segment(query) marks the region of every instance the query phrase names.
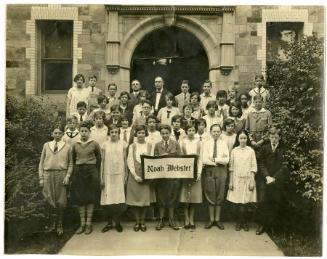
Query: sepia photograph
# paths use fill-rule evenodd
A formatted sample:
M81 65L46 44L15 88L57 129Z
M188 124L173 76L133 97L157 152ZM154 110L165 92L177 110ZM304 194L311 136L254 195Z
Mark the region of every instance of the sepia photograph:
M325 5L272 5L231 4L227 1L191 4L124 3L55 3L48 3L5 3L4 33L5 77L4 99L5 113L3 253L7 255L44 254L90 256L162 255L169 256L323 256L324 77L325 69Z

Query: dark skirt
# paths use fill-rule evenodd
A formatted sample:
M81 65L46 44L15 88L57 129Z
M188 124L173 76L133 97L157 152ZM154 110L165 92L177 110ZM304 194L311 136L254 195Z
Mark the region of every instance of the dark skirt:
M84 164L80 165L75 165L72 180L71 192L72 204L75 205L82 206L90 204L98 204L100 196L100 186L99 173L97 168L95 164Z
M155 186L156 196L157 202L160 207L173 207L177 205L179 201L180 194L181 188L181 180L179 179L160 179L156 181Z
M212 205L216 206L221 205L225 198L225 185L227 177L227 167L222 165L217 165L219 166L207 166L206 165L204 174L202 184L203 182L203 189L205 197L209 204Z

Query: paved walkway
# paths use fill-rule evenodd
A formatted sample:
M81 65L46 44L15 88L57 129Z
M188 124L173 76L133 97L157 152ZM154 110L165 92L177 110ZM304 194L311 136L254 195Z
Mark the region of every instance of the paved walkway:
M95 223L92 234L88 235L83 234L79 235L74 235L66 244L60 252L60 254L71 255L166 255L207 255L228 256L232 255L261 256L283 256L283 254L269 237L266 233L260 236L255 235L255 226L250 224L250 232L245 232L242 230L238 232L234 230L234 223L225 223L225 230L219 230L216 226L209 230L204 229L204 223L198 223L196 230L188 230L182 229L175 231L166 227L160 231L155 231L155 223L151 222L147 224L148 230L145 232L133 232L133 222L123 223L124 231L118 234L115 229L111 230L106 233L100 233L104 223Z

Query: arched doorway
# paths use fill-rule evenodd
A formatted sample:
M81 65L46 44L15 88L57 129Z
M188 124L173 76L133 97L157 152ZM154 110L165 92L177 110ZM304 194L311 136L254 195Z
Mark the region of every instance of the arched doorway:
M133 53L131 61L131 71L130 78L133 79L137 78L142 84L143 88L151 92L154 90L154 80L155 76L162 76L165 81L165 88L175 94L180 92L180 82L185 79L189 81L190 91L200 91L203 81L209 78L209 64L206 52L201 42L191 33L183 29L176 27L163 27L147 34L139 43Z

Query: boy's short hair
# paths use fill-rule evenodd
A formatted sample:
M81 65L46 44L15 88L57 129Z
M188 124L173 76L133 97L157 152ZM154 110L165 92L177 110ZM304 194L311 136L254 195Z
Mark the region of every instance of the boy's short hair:
M87 106L86 102L82 101L79 101L76 106L78 108L76 109L83 107L84 107L86 110Z
M176 122L179 118L180 121L182 121L182 116L177 114L178 115L174 115L172 118L172 122Z
M147 104L151 107L152 107L152 103L148 100L145 100L143 104L143 105L146 104Z
M92 126L93 128L93 122L89 120L87 120L80 122L79 127L80 128L84 127L88 128L89 131Z
M165 124L161 124L160 127L160 132L164 129L168 130L171 134L172 129L170 125Z
M227 92L224 90L220 90L217 92L216 99L218 99L219 97L223 97L227 98Z
M74 115L71 115L66 118L66 123L69 123L73 121L73 120L77 120L75 121L78 122L78 118Z
M211 88L212 86L212 82L208 79L204 81L203 84L204 86L205 83L209 83Z
M222 127L218 124L215 124L211 125L210 129L210 133L212 131L213 127L219 127L221 131L222 129Z
M98 105L99 104L103 103L104 100L106 100L107 105L109 101L109 99L104 95L99 95L97 98Z
M205 127L207 127L207 123L205 119L201 118L198 119L197 118L195 122L197 129L198 127L201 123L205 124Z
M148 122L150 119L154 119L157 124L159 122L157 117L154 115L152 114L150 115L146 118L146 124L148 124Z
M116 90L118 89L117 85L114 83L109 83L107 87L108 89L112 86L115 86Z
M192 106L192 104L191 106L188 102L188 104L183 105L183 109L182 109L184 113L185 108L190 108L192 111L193 113L194 110Z
M206 106L206 108L207 110L212 107L214 107L216 111L217 109L218 111L218 106L216 101L212 100L208 102Z
M57 129L58 129L62 132L66 131L65 130L64 124L63 126L62 123L58 122L59 123L55 123L52 128L52 132Z
M235 127L235 121L233 119L229 118L228 118L224 120L223 125L223 130L226 131L226 126L229 125L234 124Z
M189 81L187 80L182 80L181 85L183 84L187 84L188 86Z
M105 120L106 116L105 112L101 111L98 111L94 112L94 119L99 117L103 119L103 122Z
M253 101L259 100L263 101L263 99L262 95L258 94L253 97Z
M271 126L268 131L268 135L276 135L280 136L280 129L275 126Z
M126 95L129 101L130 97L130 95L127 91L123 91L120 93L119 100L122 96Z
M77 82L78 79L82 78L84 83L85 83L85 78L83 74L76 74L74 77L73 81L76 82Z
M108 135L110 135L110 131L115 130L113 129L118 129L118 134L120 134L120 128L118 127L114 124L110 124L109 126L108 124Z
M258 73L256 74L255 75L255 81L257 79L261 79L265 81L265 78L263 74L262 73Z
M96 75L90 75L89 78L89 80L94 79L97 81L97 79Z
M117 104L115 104L110 107L110 112L117 111L117 110L120 111L119 109L119 105Z

